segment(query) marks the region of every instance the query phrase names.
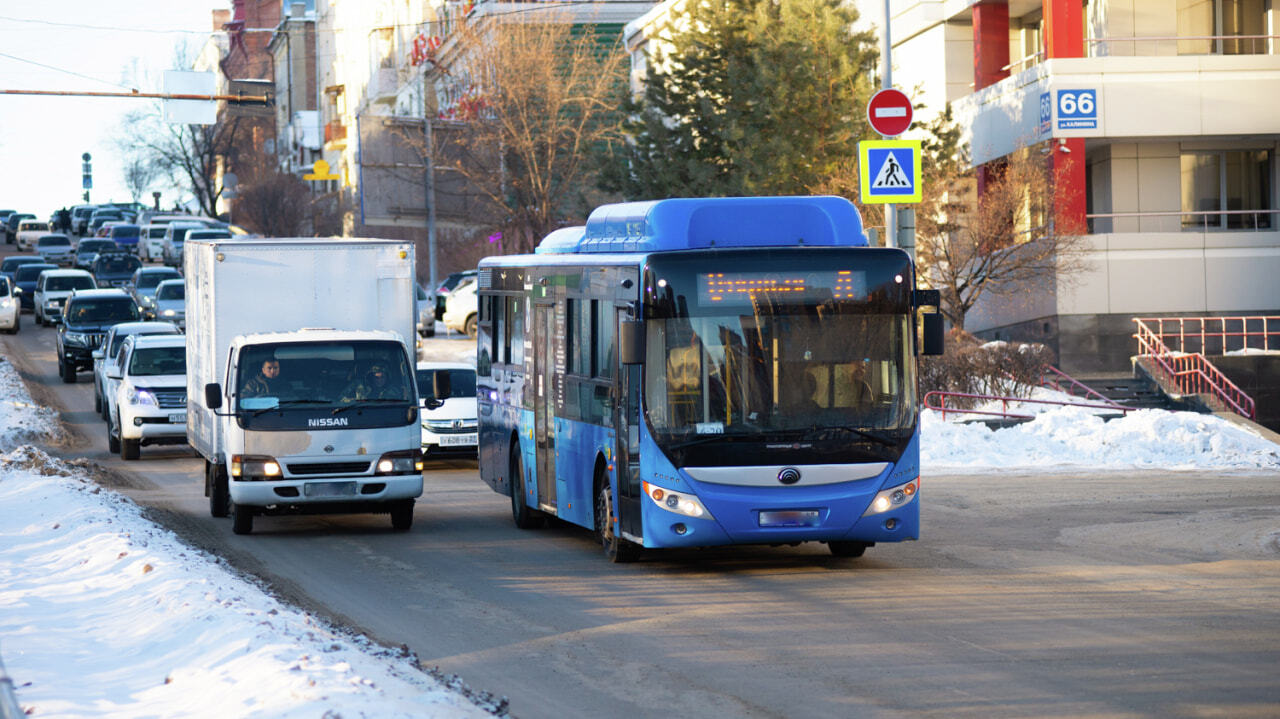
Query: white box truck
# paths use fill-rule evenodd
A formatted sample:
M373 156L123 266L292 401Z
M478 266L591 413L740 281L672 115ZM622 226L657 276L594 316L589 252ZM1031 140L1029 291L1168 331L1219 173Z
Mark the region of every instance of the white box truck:
M257 515L365 512L390 513L392 528L403 531L411 527L414 501L423 491L416 383L414 378L415 302L413 244L395 241L352 239L212 239L187 242L184 263L187 303L188 442L205 459L205 490L213 517L232 516L234 533L248 534Z

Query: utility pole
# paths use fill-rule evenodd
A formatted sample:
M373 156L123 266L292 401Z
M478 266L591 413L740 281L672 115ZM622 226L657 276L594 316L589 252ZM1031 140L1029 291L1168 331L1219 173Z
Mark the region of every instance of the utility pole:
M883 0L884 15L882 29L882 89L892 89L891 37L890 26L891 11L890 6L890 0ZM885 247L897 247L897 209L895 204L890 203L885 205Z
M429 283L430 290L434 293L437 287L436 239L436 207L434 181L434 152L431 104L428 99L431 87L425 65L424 64L423 79L423 109L425 150L424 155L425 177L425 197L427 216Z

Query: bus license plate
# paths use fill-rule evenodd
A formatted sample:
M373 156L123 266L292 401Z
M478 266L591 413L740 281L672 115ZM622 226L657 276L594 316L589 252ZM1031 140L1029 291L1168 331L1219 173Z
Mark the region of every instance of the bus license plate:
M304 484L303 490L306 497L347 497L356 495L357 485L355 482L313 482Z
M759 527L785 528L798 527L814 527L819 525L819 512L815 510L802 510L800 511L760 511L759 516Z
M187 416L185 412L181 413L173 413L169 415L169 422L177 424L178 423L185 423L187 420Z
M441 436L439 442L440 446L476 446L478 443L478 434L467 434L465 435L449 435Z

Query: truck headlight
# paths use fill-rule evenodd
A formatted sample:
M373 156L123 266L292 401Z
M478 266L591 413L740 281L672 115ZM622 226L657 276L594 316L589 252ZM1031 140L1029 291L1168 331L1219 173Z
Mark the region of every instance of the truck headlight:
M237 454L232 456L230 471L231 476L244 481L278 479L282 477L282 471L280 465L273 457L265 455L241 455Z
M919 484L918 477L906 483L886 489L879 492L872 501L870 505L862 516L869 516L880 514L904 506L913 500L918 492Z
M688 493L679 493L654 486L647 482L642 482L645 495L659 507L664 510L685 516L702 519L712 519L711 514L701 503L696 496Z
M129 404L134 405L157 406L156 398L150 391L131 388L126 392L126 399Z
M415 474L420 473L423 469L422 455L420 449L414 449L384 453L375 465L375 475Z

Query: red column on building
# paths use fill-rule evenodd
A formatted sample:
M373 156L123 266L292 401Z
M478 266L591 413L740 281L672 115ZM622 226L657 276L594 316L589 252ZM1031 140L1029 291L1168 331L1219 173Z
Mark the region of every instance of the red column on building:
M1086 187L1085 142L1083 138L1069 138L1063 143L1055 142L1051 156L1055 183L1055 224L1057 233L1080 234L1087 232L1086 209ZM1079 58L1084 56L1084 28L1082 6L1079 0L1043 0L1045 59L1066 58Z
M974 88L979 91L1009 76L1009 10L1007 0L985 0L973 6ZM992 162L977 169L978 193L982 194L996 169Z

